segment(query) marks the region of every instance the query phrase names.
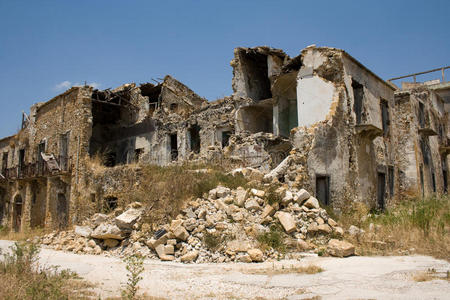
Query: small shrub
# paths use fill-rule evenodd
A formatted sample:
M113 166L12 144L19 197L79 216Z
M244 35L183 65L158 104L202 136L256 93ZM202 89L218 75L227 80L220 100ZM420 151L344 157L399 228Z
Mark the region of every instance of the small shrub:
M207 248L213 251L215 251L220 247L222 240L220 236L210 233L206 232L205 233L203 237L203 241Z
M278 195L280 194L276 192L277 187L275 186L271 186L268 190L265 195L265 200L266 200L268 204L272 205L276 203L280 203L282 199L281 195Z
M274 249L280 251L285 251L285 245L283 242L284 238L284 234L280 226L276 225L272 225L270 228L269 232L266 232L257 236L257 240L263 245Z
M128 271L127 276L128 280L127 281L126 287L122 292L122 296L127 299L135 299L138 289L138 284L143 278L141 275L144 270L143 261L144 263L144 258L139 255L132 255L125 258L124 261L126 264L126 270Z

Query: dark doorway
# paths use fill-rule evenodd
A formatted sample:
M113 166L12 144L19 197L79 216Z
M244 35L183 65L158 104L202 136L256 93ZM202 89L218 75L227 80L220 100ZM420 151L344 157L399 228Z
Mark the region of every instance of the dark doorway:
M58 227L61 229L67 227L68 223L68 203L65 194L61 193L58 193L57 198L57 213Z
M436 193L436 183L435 174L433 171L431 174L432 180L432 184L433 192Z
M443 189L444 193L447 193L448 191L448 178L447 163L447 159L444 155L441 160L442 167L443 173Z
M229 140L232 134L232 132L230 131L223 131L222 134L222 148L227 147L229 144Z
M68 169L68 161L69 141L69 133L67 133L60 136L60 164L61 170L67 171Z
M255 51L249 50L241 50L239 54L241 59L242 67L244 74L245 83L247 92L247 96L254 100L258 101L265 99L272 98L271 85L268 75L268 66L267 55L262 54Z
M118 202L118 198L113 196L107 196L109 197L105 197L105 212L109 212L117 208Z
M199 126L196 124L189 128L190 140L190 145L191 151L197 154L200 153L201 142L200 139L200 126Z
M0 225L2 224L4 215L5 215L5 207L6 207L5 203L6 191L4 189L0 188Z
M19 195L17 195L14 199L14 205L13 210L14 208L13 217L13 227L15 232L19 232L21 228L22 210L23 203L22 201L22 197Z
M134 162L137 163L140 161L142 156L144 152L144 149L142 148L138 148L140 149L135 149L134 152Z
M361 123L362 115L363 102L364 94L364 90L363 85L362 85L356 81L352 81L352 86L354 97L354 110L356 117L356 124L360 124Z
M110 150L107 150L104 155L104 165L107 167L114 167L116 164L116 153Z
M420 181L422 193L422 197L424 197L424 181L423 166L421 165L419 169Z
M321 203L325 205L329 205L330 203L330 177L327 175L316 175L316 196L317 198Z
M171 160L174 161L178 159L178 148L177 144L178 140L177 138L177 134L175 133L170 135L170 146L171 156Z
M377 177L378 177L377 197L378 208L381 210L384 210L385 206L385 202L386 184L386 177L385 173L383 173L379 172Z

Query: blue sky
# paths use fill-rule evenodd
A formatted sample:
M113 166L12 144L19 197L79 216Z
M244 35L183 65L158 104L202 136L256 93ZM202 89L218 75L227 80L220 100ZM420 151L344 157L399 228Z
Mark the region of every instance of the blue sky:
M14 134L19 128L22 110L27 112L33 103L49 100L69 86L86 81L103 89L129 82L142 83L169 74L186 84L200 95L212 100L231 94L232 69L229 64L235 47L266 45L283 49L291 56L296 56L302 48L312 44L342 48L384 79L406 74L449 65L450 44L449 23L450 1L363 1L288 1L278 0L170 1L61 0L47 1L0 0L0 137Z

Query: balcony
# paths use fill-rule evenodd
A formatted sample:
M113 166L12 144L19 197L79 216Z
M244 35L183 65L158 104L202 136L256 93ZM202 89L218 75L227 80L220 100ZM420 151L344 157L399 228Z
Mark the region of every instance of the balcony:
M66 163L59 169L50 169L47 163L43 162L39 162L27 164L21 166L17 166L12 168L4 169L1 174L0 180L6 180L27 179L43 177L46 177L54 175L70 174L72 170L72 166L70 162L66 159Z
M445 155L450 154L450 139L447 137L444 137L440 143L439 147L439 151L441 155Z

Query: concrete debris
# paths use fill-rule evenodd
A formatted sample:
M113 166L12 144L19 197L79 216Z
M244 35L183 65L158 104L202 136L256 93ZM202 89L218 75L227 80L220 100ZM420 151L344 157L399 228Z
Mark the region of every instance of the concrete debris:
M316 203L316 198L310 197L302 207L298 202L291 202L284 206L277 203L270 205L263 199L256 196L266 196L269 191L261 189L249 190L251 197L246 200L244 207L234 205L245 190L241 188L231 189L220 186L208 192L207 198L197 198L174 220L150 233L147 223L141 223L140 210L131 207L117 216L115 211L103 218L104 223L94 225L98 215L84 222L92 227L84 226L83 231L92 231L91 238L80 236L78 227L73 231L63 231L46 235L41 239L41 243L56 248L77 253L99 253L122 256L137 253L164 261L197 262L226 262L230 261L249 262L260 262L269 259L277 259L283 256L305 251L317 251L321 245L330 247L330 255L349 255L348 244L327 243L332 236L337 236L342 229L333 219L329 218L325 210L319 207L307 208L306 203ZM259 238L272 231L277 222L281 222L284 244L289 245L287 253L283 254L267 246L263 247ZM277 191L282 194L305 195L306 190L288 189L284 188ZM121 225L124 230L115 224L118 218L127 225ZM232 202L224 201L226 197L232 197Z
M331 239L328 244L327 249L328 254L332 256L343 257L354 255L355 251L355 247L350 243L346 241L342 241L335 239Z

